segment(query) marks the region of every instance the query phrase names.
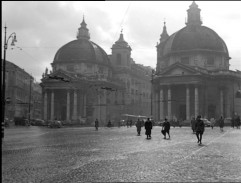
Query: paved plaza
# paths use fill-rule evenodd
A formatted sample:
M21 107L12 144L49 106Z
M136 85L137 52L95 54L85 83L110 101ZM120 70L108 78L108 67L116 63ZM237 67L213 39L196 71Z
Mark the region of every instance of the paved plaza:
M57 129L53 129L44 127L29 126L31 127L13 127L5 129L5 137L2 143L2 182L21 182L25 183L32 182L41 182L45 183L52 182L129 182L193 182L241 182L241 130L228 127L224 127L224 132L220 132L218 126L212 130L209 126L205 129L202 146L198 145L196 137L189 127L175 128L171 127L171 140L165 140L161 134L161 127L155 126L152 131L152 140L147 140L144 134L144 129L142 127L141 136L136 135L136 127L126 128L128 127L99 128L99 131L95 131L94 127L65 127Z

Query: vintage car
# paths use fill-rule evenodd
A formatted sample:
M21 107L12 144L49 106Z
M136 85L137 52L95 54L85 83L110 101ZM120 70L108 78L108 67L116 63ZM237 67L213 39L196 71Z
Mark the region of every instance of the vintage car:
M211 126L211 122L207 119L203 118L200 119L203 120L204 124L206 127L210 127Z
M53 128L58 128L62 127L62 122L57 120L52 120L54 121L50 121L48 125L48 127Z

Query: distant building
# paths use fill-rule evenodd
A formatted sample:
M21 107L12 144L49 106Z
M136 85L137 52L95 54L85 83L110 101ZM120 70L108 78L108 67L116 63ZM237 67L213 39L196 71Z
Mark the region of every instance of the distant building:
M6 88L5 97L8 101L5 106L5 117L12 120L17 117L21 117L28 118L29 114L29 106L30 108L30 115L31 119L37 117L42 117L38 114L41 114L41 90L36 91L36 87L41 87L36 83L32 80L35 79L28 73L13 63L8 61L6 61ZM34 106L34 111L39 111L37 115L36 112L33 112L33 108ZM36 107L35 103L39 103L38 107L37 105ZM31 81L31 86L30 84Z
M166 118L171 119L175 118L185 120L190 120L192 116L196 116L200 114L205 118L211 119L209 118L231 117L236 113L241 115L241 98L237 96L240 92L241 80L241 71L229 71L229 60L231 59L226 45L222 38L214 31L206 26L202 26L202 21L200 15L200 10L194 1L189 7L188 11L188 18L185 27L169 36L167 32L165 22L160 40L157 46L157 58L156 75L154 79L155 107L155 118L158 120Z
M112 54L108 55L100 46L90 40L89 30L83 18L81 26L78 30L77 39L66 44L59 49L55 55L52 65L52 71L50 74L47 69L43 75L41 86L43 94L43 120L52 120L56 119L71 123L92 124L97 117L101 125L106 125L109 120L116 123L123 118L122 114L143 115L150 115L150 85L151 68L136 64L131 57L131 48L124 39L122 32L119 39L112 47Z

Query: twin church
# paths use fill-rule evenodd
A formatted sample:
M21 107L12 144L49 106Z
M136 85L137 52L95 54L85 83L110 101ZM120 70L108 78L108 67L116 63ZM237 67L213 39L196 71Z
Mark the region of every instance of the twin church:
M62 46L57 52L52 63L52 70L49 74L47 70L43 75L42 81L43 117L44 120L52 120L56 119L70 123L79 123L92 124L97 118L101 125L105 125L108 121L117 122L122 119L124 114L147 116L152 116L156 122L165 118L172 119L191 120L191 118L200 114L204 117L209 119L213 117L217 119L221 116L226 118L231 117L236 114L241 115L241 100L240 96L241 76L241 72L229 70L229 61L231 58L224 40L213 30L203 25L200 15L200 10L194 1L187 11L188 17L185 27L174 33L169 36L165 22L160 38L160 40L156 47L157 53L157 59L155 71L150 67L137 64L131 56L132 47L125 40L122 31L119 38L112 46L112 51L111 55L107 55L105 51L98 45L90 40L90 35L84 18L78 31L76 39Z

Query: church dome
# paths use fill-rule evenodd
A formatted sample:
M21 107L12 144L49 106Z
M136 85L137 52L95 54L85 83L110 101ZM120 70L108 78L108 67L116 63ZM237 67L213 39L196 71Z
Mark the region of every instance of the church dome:
M106 65L110 65L110 62L108 56L104 50L94 42L90 41L90 37L88 28L85 26L87 25L84 20L84 17L81 26L78 30L77 39L78 40L74 40L66 44L59 49L55 55L54 59L53 64L60 63L71 63L75 62L83 63L81 62L100 64Z
M109 59L105 51L99 46L93 42L86 39L77 39L66 44L59 49L56 54L54 58L54 63L58 63L62 62L66 63L71 62L85 62L96 63L100 64L109 65L110 63Z
M227 57L229 57L229 55L227 47L225 43L221 37L214 31L206 26L202 26L202 22L200 14L201 9L199 9L197 4L194 1L189 7L187 11L188 15L187 19L186 26L180 30L170 36L166 36L164 40L161 36L161 41L162 39L164 44L163 51L163 55L165 56L174 53L181 53L196 51L210 52L215 53L222 54Z
M229 55L227 47L225 43L222 39L216 32L209 28L204 26L198 26L195 25L191 26L187 26L173 34L167 39L164 47L163 54L164 55L166 55L172 53L190 51L209 51L213 52L222 53L228 56Z

